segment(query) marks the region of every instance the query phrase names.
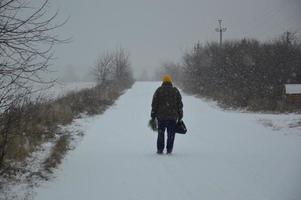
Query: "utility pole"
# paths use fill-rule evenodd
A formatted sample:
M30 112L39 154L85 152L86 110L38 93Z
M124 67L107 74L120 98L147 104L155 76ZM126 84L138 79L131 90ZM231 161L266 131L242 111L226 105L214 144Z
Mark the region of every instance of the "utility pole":
M290 34L291 34L288 30L286 33L286 40L287 44L291 44L290 38Z
M199 41L198 42L194 47L195 54L196 53L198 53L200 51L201 47L201 45Z
M223 28L222 25L222 19L220 19L218 20L219 24L219 28L216 28L215 31L220 33L220 46L222 46L222 36L223 32L226 32L227 28Z

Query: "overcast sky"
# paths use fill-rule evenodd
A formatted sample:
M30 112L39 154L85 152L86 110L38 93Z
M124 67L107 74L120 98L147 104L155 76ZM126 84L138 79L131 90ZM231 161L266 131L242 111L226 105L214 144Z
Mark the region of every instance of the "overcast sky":
M223 26L228 28L224 35L224 39L256 38L262 40L267 40L275 38L285 31L301 31L301 0L84 0L51 0L51 8L60 10L60 18L70 17L68 23L59 30L59 34L64 37L72 36L72 43L56 46L56 55L57 59L53 61L55 69L62 69L69 65L75 67L80 74L86 71L94 64L97 56L106 50L114 49L121 46L130 52L131 62L137 76L145 68L154 69L165 61L180 61L181 57L186 50L192 47L195 42L218 41L219 35L214 30L218 25L217 19L223 19Z

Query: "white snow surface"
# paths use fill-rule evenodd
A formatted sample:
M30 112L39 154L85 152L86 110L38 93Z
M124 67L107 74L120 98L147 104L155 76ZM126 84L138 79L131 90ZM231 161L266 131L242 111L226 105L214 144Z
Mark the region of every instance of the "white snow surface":
M301 115L270 115L223 111L213 104L204 100L183 94L184 112L184 120L189 132L185 135L176 135L173 155L156 155L156 133L152 132L147 126L150 114L150 107L153 93L160 84L159 82L137 82L133 87L120 97L114 106L109 109L102 115L98 115L85 121L85 136L74 151L70 152L56 173L56 178L49 182L44 182L36 191L35 200L51 200L55 199L68 200L120 200L219 200L301 200L301 146L300 127L287 126L292 121L300 121ZM279 128L274 128L273 124Z
M96 86L96 82L58 82L53 85L53 87L48 88L41 91L37 93L34 94L37 96L41 96L47 99L52 99L52 100L63 96L69 93L70 92L75 92L79 91L83 89L91 88L95 86ZM40 90L40 88L39 87L35 88Z

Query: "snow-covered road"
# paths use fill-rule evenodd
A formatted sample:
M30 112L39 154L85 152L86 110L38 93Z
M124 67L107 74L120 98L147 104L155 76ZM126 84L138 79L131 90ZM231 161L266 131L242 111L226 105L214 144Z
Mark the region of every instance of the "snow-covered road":
M188 135L177 135L175 141L174 152L172 156L155 154L156 133L152 132L147 126L150 113L150 106L153 93L160 84L159 82L138 82L120 98L117 103L103 114L93 117L86 124L85 136L74 151L69 153L57 173L55 179L47 183L43 183L41 187L36 190L36 200L85 200L212 200L301 200L301 137L294 133L289 134L290 129L283 129L275 130L260 123L259 119L275 119L287 116L266 115L223 111L211 104L194 97L183 94L184 112L184 120L188 128Z

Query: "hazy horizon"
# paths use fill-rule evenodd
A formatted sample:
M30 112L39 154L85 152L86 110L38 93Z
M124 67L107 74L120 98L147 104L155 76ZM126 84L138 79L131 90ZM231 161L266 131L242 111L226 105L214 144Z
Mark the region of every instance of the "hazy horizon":
M177 62L181 60L183 53L199 41L203 43L219 40L219 35L215 30L218 25L217 19L223 19L222 25L228 29L223 36L223 40L230 40L246 38L254 38L262 41L274 39L286 31L297 31L299 35L301 31L300 18L301 2L297 0L230 0L226 1L214 0L159 0L148 1L144 0L130 0L126 1L116 0L91 0L87 1L73 0L67 0L63 1L53 0L50 8L54 10L59 9L59 19L70 18L67 24L60 28L58 34L62 37L72 37L72 43L55 46L55 58L51 69L57 71L61 76L71 68L77 76L85 76L94 64L98 56L108 50L113 50L121 46L129 51L131 63L134 70L135 78L145 73L152 72L164 62L169 61Z

